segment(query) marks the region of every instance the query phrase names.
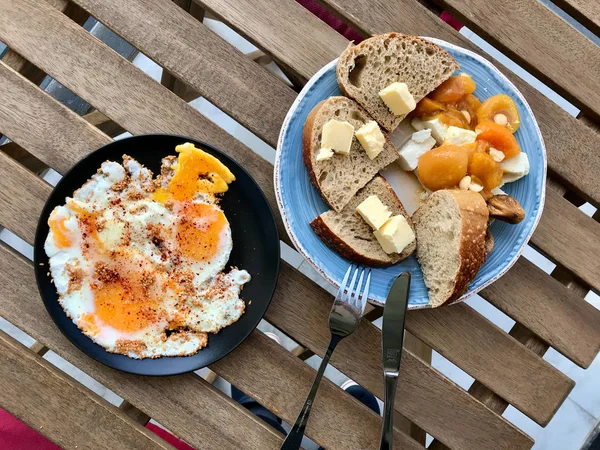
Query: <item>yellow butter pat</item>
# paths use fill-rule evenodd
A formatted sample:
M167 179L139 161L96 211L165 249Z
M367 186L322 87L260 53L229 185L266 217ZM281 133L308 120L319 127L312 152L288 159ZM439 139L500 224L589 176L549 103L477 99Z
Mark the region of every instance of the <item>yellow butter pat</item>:
M395 82L379 92L380 97L394 115L404 115L410 112L416 108L416 103L406 84L407 83Z
M328 160L328 159L332 158L333 154L334 154L332 150L329 148L320 148L316 155L316 161Z
M356 131L355 135L370 159L372 160L384 150L385 138L381 130L375 121L368 121Z
M414 232L403 215L396 215L387 220L378 230L374 231L375 236L384 251L389 254L394 253L400 253L411 243L415 240Z
M353 125L346 121L339 121L331 118L324 126L323 125L321 147L331 149L337 153L346 155L350 152L354 131Z
M382 203L377 195L371 195L357 206L356 211L374 230L378 230L391 216L391 212L386 205Z

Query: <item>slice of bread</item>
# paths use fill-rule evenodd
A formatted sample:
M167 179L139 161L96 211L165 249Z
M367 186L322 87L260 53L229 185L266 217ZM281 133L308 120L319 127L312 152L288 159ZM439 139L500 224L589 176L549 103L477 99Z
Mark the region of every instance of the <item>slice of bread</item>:
M326 203L334 210L340 212L358 190L364 187L379 171L398 159L399 153L386 135L384 149L375 159L371 160L358 140L354 137L349 155L335 154L331 159L316 161L316 155L321 147L321 137L323 125L332 119L350 122L357 131L365 123L373 119L354 101L345 97L338 96L328 98L315 106L306 119L303 131L303 159L312 183L319 192Z
M450 54L439 46L422 38L394 33L388 33L367 39L357 45L348 47L339 58L336 70L339 87L345 95L357 101L385 129L392 132L406 116L397 116L393 114L379 96L379 92L394 82L402 82L406 84L415 101L419 101L452 75L459 67Z
M489 216L486 204L481 195L472 191L452 190L440 190L431 194L413 215L412 219L415 227L417 240L417 257L421 265L425 283L428 288L431 307L438 307L445 303L459 298L465 291L478 272L486 257L486 234Z
M416 241L408 245L401 253L388 254L384 252L381 246L373 234L373 230L355 210L357 206L369 196L376 195L391 211L393 215L403 215L414 231L414 227L402 204L391 187L383 177L378 175L356 194L341 212L329 211L322 214L313 220L310 225L318 236L330 247L343 257L362 265L377 266L388 266L396 263L408 257L416 249Z

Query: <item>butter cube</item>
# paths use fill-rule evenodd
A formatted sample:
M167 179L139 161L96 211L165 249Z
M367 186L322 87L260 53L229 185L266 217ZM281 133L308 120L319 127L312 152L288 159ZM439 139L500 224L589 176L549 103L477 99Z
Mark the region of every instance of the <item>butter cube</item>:
M383 151L385 142L385 138L381 130L375 121L368 121L356 131L355 135L371 160L373 160L377 155Z
M445 134L444 141L445 144L452 144L460 146L461 145L470 143L475 142L477 135L474 131L469 130L461 128L454 126L449 126Z
M392 113L398 116L407 114L416 108L416 103L406 84L407 83L394 82L379 92L380 97Z
M346 121L339 121L331 118L324 126L323 125L321 147L331 149L337 153L346 155L350 152L354 131L353 125Z
M414 232L403 215L396 215L387 220L379 230L374 231L375 236L384 251L389 254L394 253L400 253L411 243L415 240Z
M324 160L331 159L334 153L333 152L330 148L327 148L323 147L317 152L316 157L316 161L320 161Z
M391 216L391 212L386 205L385 206L375 194L367 198L357 206L356 211L374 230L378 230Z

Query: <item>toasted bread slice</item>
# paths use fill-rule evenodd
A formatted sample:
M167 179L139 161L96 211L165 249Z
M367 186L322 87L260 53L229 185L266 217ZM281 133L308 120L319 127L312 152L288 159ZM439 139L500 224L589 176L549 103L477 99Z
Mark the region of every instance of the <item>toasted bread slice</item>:
M303 159L312 183L320 193L325 202L334 210L340 212L355 194L360 189L366 185L379 171L398 159L399 153L386 135L384 149L378 156L371 160L358 140L354 137L349 155L336 154L329 160L316 161L316 155L321 147L321 137L323 125L332 119L347 121L353 125L356 130L372 119L362 107L352 100L345 97L337 96L328 98L316 105L306 119L303 132Z
M369 196L376 195L389 208L393 215L403 215L414 231L412 222L394 191L384 178L378 175L362 189L352 199L341 212L329 211L322 214L311 222L311 226L315 232L326 244L343 257L362 265L377 266L388 266L396 263L408 257L416 249L416 240L408 246L399 254L388 254L384 252L381 246L373 234L373 230L355 210L357 206Z
M460 297L477 274L486 257L486 234L488 222L488 212L486 204L481 195L472 191L450 190L440 190L431 194L413 215L412 219L415 227L417 240L417 257L421 265L425 283L428 288L431 306L436 307Z
M336 70L339 87L345 95L355 100L385 129L391 133L406 116L397 116L393 114L379 96L379 92L394 82L405 82L415 101L419 101L452 75L459 66L449 53L436 44L421 38L394 33L388 33L367 39L357 45L348 47L339 58Z

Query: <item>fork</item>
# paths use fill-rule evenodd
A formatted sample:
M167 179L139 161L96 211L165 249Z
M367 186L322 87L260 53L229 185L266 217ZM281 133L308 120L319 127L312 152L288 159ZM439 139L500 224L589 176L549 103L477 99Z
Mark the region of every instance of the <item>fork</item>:
M358 267L352 270L355 265L351 265L346 272L337 294L329 316L329 326L331 334L330 342L305 403L293 426L279 450L294 450L299 449L303 438L310 413L319 385L332 353L340 341L351 334L358 328L368 297L371 273L370 269ZM353 271L352 279L348 286L347 283ZM366 273L366 281L362 290L363 282ZM358 284L354 284L358 276Z

